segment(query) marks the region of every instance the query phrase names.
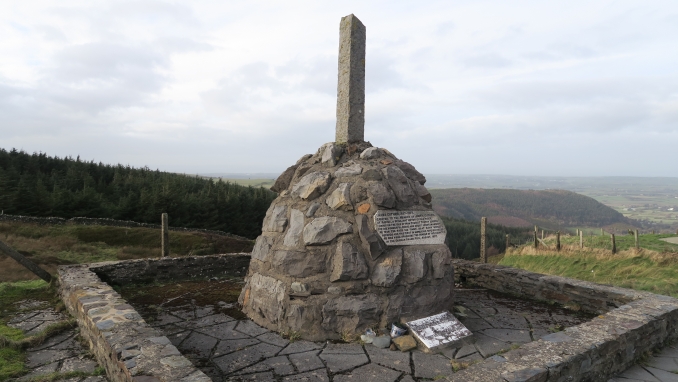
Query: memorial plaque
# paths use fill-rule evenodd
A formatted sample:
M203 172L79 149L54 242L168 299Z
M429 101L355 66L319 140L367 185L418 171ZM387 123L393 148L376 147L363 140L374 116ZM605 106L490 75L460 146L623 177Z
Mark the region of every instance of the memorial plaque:
M435 244L443 244L446 236L446 230L442 221L434 211L402 211L380 210L374 216L375 226L378 234L386 244L391 246L400 245Z
M435 351L462 343L469 344L472 339L472 334L455 316L448 312L444 312L439 314L408 322L406 324L417 341L425 347L421 350L428 351Z

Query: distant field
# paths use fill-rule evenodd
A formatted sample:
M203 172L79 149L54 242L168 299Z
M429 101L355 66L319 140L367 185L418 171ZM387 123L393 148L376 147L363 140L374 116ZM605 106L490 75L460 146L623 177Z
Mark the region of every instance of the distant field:
M12 223L2 222L0 226L0 240L32 260L51 273L55 275L57 265L154 257L160 257L161 234L159 229L77 225L45 226L23 223ZM236 252L251 252L253 245L252 241L240 240L228 237L201 233L170 231L170 248L171 256L201 255ZM37 279L34 275L7 256L0 254L0 282Z
M526 190L530 189L534 190L559 189L572 191L592 198L614 209L629 218L641 221L646 231L654 229L663 232L675 232L678 227L678 177L567 177L533 176L485 175L454 175L426 174L427 180L426 186L431 189L440 188L502 188ZM668 210L673 207L673 211Z
M275 183L275 179L250 179L228 178L218 178L223 181L237 184L245 186L262 187L268 189Z
M645 193L639 194L638 191L625 192L617 194L604 193L603 189L591 192L587 195L613 208L627 217L632 219L668 225L672 227L678 227L678 196L675 196L671 193L657 193L649 194Z

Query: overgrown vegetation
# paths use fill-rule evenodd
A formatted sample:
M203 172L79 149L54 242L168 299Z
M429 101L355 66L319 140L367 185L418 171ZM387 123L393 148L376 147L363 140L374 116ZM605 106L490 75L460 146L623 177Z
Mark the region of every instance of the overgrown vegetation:
M57 265L141 258L160 257L161 237L159 229L77 225L62 225L48 226L26 223L0 223L0 239L50 272L55 275ZM194 232L171 231L170 236L170 246L171 256L202 255L239 252L251 252L253 244L251 241L216 235ZM10 258L0 254L0 281L13 281L35 279L34 275Z
M56 303L56 297L48 284L41 280L14 283L0 282L0 382L22 375L25 371L25 353L22 347L14 345L26 341L23 334L20 330L9 327L6 324L9 319L19 312L19 308L16 303L23 300L41 301L48 303Z
M69 158L50 157L43 153L28 154L22 151L0 149L0 209L9 214L37 216L108 218L158 224L161 213L168 212L172 226L220 230L254 239L260 232L265 213L276 194L266 189L250 187L198 177L120 165L108 165Z
M678 297L678 257L673 253L661 253L645 249L641 249L638 253L633 249L625 250L613 255L609 249L586 248L581 250L574 246L564 246L560 253L553 250L536 250L528 245L515 249L510 249L499 262L499 264L523 269L534 272L561 276L639 290L671 296Z
M632 223L620 213L610 208L589 197L568 191L560 190L540 190L488 189L454 188L456 189L431 189L435 210L442 215L472 221L479 221L482 216L491 217L490 220L499 224L514 226L530 226L535 224L546 227L553 228L576 226L594 226L598 227L618 223Z
M442 218L447 230L446 242L454 258L473 259L480 257L480 224L477 222L473 222L460 219L448 218ZM510 241L512 245L523 244L529 237L529 231L523 228L508 227L492 224L488 224L487 229L487 242L488 254L492 256L506 251L506 234L510 234Z

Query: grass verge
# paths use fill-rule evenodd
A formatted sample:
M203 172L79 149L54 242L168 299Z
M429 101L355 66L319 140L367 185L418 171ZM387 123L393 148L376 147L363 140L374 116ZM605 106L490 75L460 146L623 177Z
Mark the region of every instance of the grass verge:
M559 252L548 250L537 250L528 246L509 250L498 263L504 265L519 268L538 273L555 275L639 290L648 291L654 293L678 297L678 256L674 253L661 253L643 249L638 252L631 250L621 251L613 255L609 250L601 249L588 249L580 250L573 246L566 246Z

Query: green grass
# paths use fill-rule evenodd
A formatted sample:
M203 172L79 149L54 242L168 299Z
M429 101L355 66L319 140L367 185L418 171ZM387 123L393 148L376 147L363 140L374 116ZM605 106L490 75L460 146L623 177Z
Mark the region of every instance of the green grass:
M54 301L55 295L48 284L41 280L10 283L6 282L0 283L0 382L21 375L25 372L25 354L23 349L12 346L12 344L25 340L24 336L21 330L15 329L7 326L6 321L11 317L18 312L15 303L23 300Z
M663 238L677 237L676 235L668 234L641 234L639 237L639 244L640 248L646 249L658 252L678 252L678 244L674 244L659 240ZM600 237L599 229L597 235L592 236L588 235L584 235L584 246L590 248L598 248L611 250L611 239L608 233ZM616 235L615 238L617 250L620 251L631 249L635 247L634 235L627 235ZM561 244L579 246L579 238L575 236L569 236L561 235ZM544 240L548 244L555 247L555 236L550 236Z
M661 254L649 251L641 251L638 255L632 250L619 253L615 255L603 250L566 250L559 252L543 250L535 252L533 248L525 247L509 251L498 264L519 268L538 273L555 275L639 290L676 297L678 297L678 257L673 254Z
M25 368L24 364L25 360L25 353L21 352L21 351L9 348L0 348L0 382L6 381L14 377L21 375L25 373Z

